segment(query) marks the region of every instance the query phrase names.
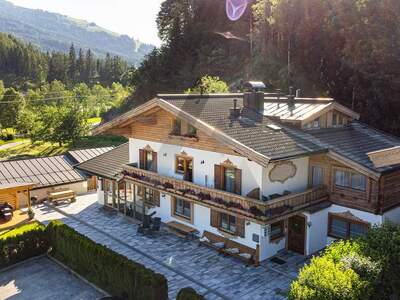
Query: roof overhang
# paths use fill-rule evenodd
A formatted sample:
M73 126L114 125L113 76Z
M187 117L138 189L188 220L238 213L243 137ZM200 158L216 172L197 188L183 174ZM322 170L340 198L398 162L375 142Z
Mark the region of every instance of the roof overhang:
M379 168L380 167L384 167L396 165L400 164L400 146L396 146L398 147L394 147L380 150L367 153L370 159L373 163L375 167Z
M266 167L271 159L250 148L229 136L223 132L203 121L191 115L161 98L153 98L153 99L138 107L106 123L95 128L92 132L95 135L107 132L109 130L116 127L122 127L134 122L134 118L154 108L158 107L167 111L173 115L185 121L203 131L208 135L221 142L239 154L244 156Z
M327 155L333 159L338 161L342 163L347 166L348 166L362 174L367 176L375 180L379 180L382 174L379 172L374 171L354 161L331 150L330 149Z

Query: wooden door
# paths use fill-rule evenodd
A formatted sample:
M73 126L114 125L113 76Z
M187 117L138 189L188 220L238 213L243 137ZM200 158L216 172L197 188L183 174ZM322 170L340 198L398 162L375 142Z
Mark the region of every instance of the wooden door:
M299 253L303 255L305 254L305 246L306 228L306 224L305 217L298 215L289 218L288 227L288 250L290 250Z

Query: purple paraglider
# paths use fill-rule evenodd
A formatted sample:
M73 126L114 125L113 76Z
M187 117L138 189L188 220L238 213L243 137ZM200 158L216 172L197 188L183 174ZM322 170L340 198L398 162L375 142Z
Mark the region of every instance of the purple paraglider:
M249 0L226 0L226 11L228 18L232 21L237 21L244 13L247 7L248 1Z

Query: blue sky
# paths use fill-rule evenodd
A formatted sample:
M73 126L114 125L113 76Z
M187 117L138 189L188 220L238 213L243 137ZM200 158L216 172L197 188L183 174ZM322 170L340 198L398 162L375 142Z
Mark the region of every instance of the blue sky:
M17 5L30 8L37 8L70 16L75 18L82 19L95 23L100 26L115 32L128 35L144 42L159 45L160 41L157 34L157 30L155 20L161 4L163 0L69 0L8 0Z

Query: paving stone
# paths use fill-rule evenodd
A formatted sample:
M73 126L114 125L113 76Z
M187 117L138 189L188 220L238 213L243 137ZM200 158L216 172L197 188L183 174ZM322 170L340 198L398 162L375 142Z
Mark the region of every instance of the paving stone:
M189 241L178 237L166 231L163 225L161 232L154 237L137 234L138 222L133 222L128 218L116 213L111 213L97 204L95 193L83 196L79 196L75 203L56 207L62 211L57 213L53 208L43 205L35 208L36 218L41 221L47 222L51 219L60 219L68 225L92 239L163 275L168 279L170 299L175 299L176 295L181 288L191 286L203 294L205 293L207 299L262 299L266 300L285 299L281 292L277 294L276 291L288 291L291 282L305 262L303 257L290 252L283 252L278 256L288 263L281 265L268 261L262 262L260 267L247 267L241 262L232 258L220 256L214 251L206 247L199 247L197 241ZM217 290L221 295L215 294Z

